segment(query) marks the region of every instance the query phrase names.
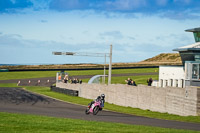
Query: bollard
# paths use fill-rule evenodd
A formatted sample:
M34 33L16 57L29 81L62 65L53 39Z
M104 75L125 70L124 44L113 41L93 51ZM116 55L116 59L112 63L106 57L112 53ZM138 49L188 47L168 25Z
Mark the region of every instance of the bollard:
M20 82L21 81L18 81L17 86L19 86Z

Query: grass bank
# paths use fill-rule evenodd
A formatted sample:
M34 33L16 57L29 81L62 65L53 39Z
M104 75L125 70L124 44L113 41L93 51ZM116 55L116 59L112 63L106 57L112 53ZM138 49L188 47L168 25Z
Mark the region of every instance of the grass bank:
M33 78L50 77L55 77L57 72L58 71L25 71L23 72L0 72L0 80L4 80L17 79L22 79ZM129 73L143 73L158 72L158 68L143 68L141 69L118 69L112 70L112 74L116 74ZM79 71L65 71L69 73L69 76L84 75L101 75L103 74L103 70L83 70ZM108 74L108 70L106 70L106 74Z
M184 130L172 129L155 127L145 126L132 125L115 123L105 122L88 121L82 120L71 119L63 118L58 118L42 116L32 115L18 114L10 113L6 113L0 112L0 118L1 116L0 123L0 132L10 133L35 132L46 132L51 133L60 132L58 133L67 132L82 132L80 133L89 132L119 132L127 132L148 133L167 133L171 132L176 133L197 133L197 131Z

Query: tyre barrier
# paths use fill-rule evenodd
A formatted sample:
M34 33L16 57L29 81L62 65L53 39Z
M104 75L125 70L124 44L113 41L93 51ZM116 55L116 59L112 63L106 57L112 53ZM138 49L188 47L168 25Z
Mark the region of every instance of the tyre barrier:
M56 92L65 94L73 96L78 96L78 91L74 90L67 89L65 88L61 88L53 86L49 87L52 88L49 90Z

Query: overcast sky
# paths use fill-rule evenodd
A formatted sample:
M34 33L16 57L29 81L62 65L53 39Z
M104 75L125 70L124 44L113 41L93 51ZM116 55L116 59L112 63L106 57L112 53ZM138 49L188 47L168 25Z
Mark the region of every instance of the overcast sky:
M103 63L105 58L89 57L55 56L51 54L54 51L59 51L99 53L108 53L111 43L113 46L113 62L137 62L154 56L161 53L173 52L172 49L194 43L194 39L192 33L186 32L184 30L197 27L200 27L200 0L0 0L0 64L22 64L26 63L55 64L80 63Z

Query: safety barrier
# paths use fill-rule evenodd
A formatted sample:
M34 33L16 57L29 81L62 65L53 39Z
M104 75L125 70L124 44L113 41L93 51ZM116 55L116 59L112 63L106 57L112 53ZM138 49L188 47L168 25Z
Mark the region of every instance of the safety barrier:
M53 86L49 87L51 88L51 91L57 92L69 95L74 96L78 96L78 91L74 90L67 89L65 88L61 88Z

